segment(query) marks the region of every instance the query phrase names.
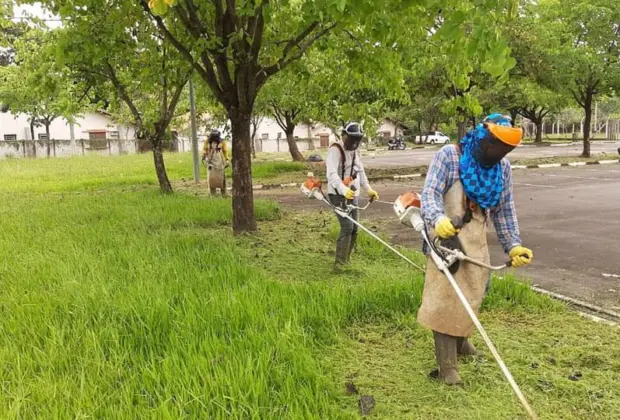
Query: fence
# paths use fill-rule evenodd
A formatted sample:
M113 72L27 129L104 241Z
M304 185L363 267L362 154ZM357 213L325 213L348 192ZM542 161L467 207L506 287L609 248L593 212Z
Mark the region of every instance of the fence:
M576 123L566 123L560 122L543 123L543 138L567 139L580 140L583 138L583 121ZM618 140L620 137L620 120L609 119L592 124L591 133L591 139L597 139ZM525 137L535 138L536 133L536 125L530 122L526 122L523 126L525 133Z
M286 138L273 139L255 138L255 146L256 152L266 152L270 153L285 152L289 152L289 146ZM307 139L295 138L299 151L303 152L309 150L313 150L320 147L320 139L315 139L311 140ZM315 148L311 148L311 142L314 147Z
M150 149L148 144L135 139L109 139L91 140L87 139L65 140L51 139L53 140L12 140L4 141L0 140L0 159L5 158L26 158L59 157L94 155L108 156L139 153ZM171 143L167 150L184 152L191 150L191 145L188 139L182 138L178 138Z

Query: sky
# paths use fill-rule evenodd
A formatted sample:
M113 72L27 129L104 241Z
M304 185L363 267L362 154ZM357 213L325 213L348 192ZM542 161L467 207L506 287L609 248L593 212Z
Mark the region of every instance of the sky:
M38 2L33 5L26 5L16 6L14 12L14 16L19 18L23 17L32 16L40 18L45 20L48 27L52 28L56 28L61 26L60 19L56 16L53 15L44 9Z

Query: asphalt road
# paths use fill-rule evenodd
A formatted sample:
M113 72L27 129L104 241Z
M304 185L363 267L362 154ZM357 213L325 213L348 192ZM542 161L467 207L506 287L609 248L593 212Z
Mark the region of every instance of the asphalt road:
M620 310L620 276L620 262L620 165L609 165L531 170L515 170L514 175L515 198L523 243L534 250L535 257L531 266L517 271L520 275L531 279L532 283L545 289L590 302L616 311ZM370 220L382 232L392 237L393 242L419 248L420 242L415 232L400 225L394 217L390 206L377 203L364 212L362 217ZM319 208L321 204L303 197L297 190L288 189L261 193L274 196L287 206L306 209ZM374 186L381 195L382 200L392 201L401 193L410 189L421 190L423 179L412 181L380 183ZM493 265L503 263L507 258L498 243L490 225L489 240Z
M405 167L410 166L427 165L431 160L438 148L430 148L399 151L390 151L373 157L369 156L364 158L364 165L369 168ZM565 156L580 156L583 147L579 144L540 147L527 145L518 148L509 154L509 159L513 161L517 159L540 157ZM617 155L617 150L620 146L620 142L611 143L603 142L593 142L591 146L591 150L593 154L604 153L609 153Z

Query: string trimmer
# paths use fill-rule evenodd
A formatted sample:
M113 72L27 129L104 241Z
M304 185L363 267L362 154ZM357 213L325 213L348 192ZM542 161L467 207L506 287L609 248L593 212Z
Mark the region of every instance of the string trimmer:
M344 207L338 207L333 205L326 197L321 188L322 184L310 174L305 183L301 187L301 192L310 199L316 199L326 204L338 215L349 220L383 245L414 267L423 272L423 268L416 264L396 249L382 239L373 232L364 226L350 215L352 211L356 209L361 210L366 210L373 201L369 201L364 207L355 206L351 201L347 201Z

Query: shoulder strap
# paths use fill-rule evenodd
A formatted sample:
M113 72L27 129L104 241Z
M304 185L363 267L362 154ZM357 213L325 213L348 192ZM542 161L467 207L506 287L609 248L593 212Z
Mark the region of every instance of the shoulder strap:
M345 167L346 163L345 154L343 147L338 143L331 143L333 144L329 147L334 147L338 148L341 154L341 179L344 180L345 178Z

